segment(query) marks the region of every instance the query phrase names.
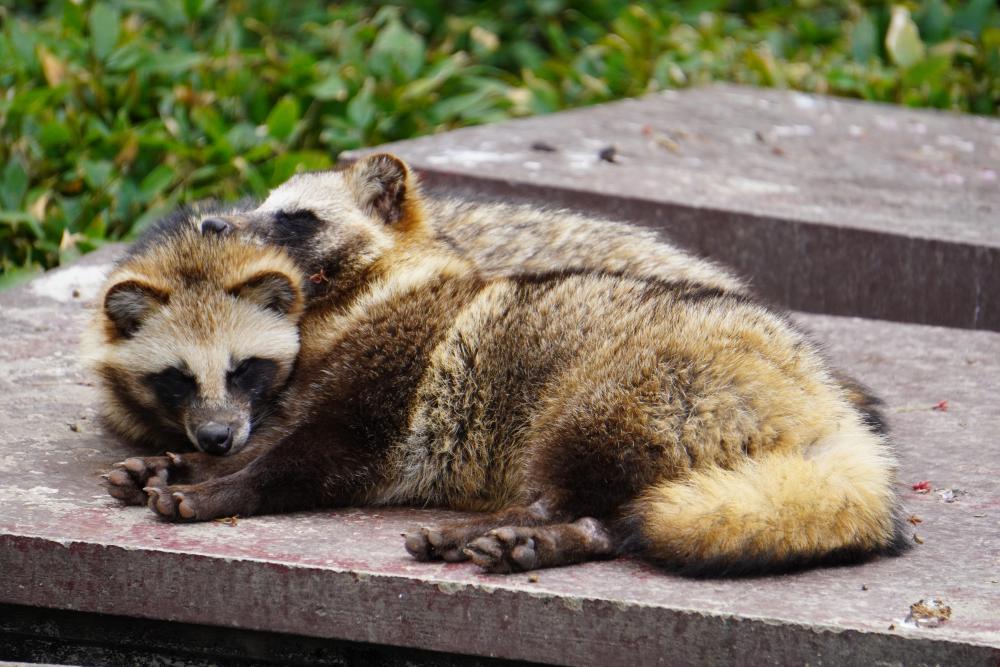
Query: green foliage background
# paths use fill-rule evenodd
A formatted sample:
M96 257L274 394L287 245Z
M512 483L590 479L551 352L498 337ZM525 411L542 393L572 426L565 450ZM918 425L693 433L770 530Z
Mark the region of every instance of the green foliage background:
M329 167L342 150L468 125L596 103L655 90L722 80L996 115L1000 101L1000 14L993 0L905 2L770 2L766 0L662 2L512 0L502 3L418 0L397 4L303 0L103 0L98 2L54 0L0 6L0 284L9 284L109 241L127 238L167 210L185 201L261 194L299 169ZM896 11L898 26L888 29Z

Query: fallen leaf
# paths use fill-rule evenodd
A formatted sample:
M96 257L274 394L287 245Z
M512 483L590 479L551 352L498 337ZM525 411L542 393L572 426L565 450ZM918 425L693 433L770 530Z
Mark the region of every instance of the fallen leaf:
M927 598L911 604L909 613L904 622L909 623L918 627L936 627L947 621L951 618L952 612L951 608L941 600L936 598Z
M922 519L916 515L910 515L908 519L909 523L916 525L922 523Z
M934 410L944 412L948 411L948 400L941 400L931 408Z
M923 480L912 485L912 489L918 493L925 494L931 492L931 482L928 480Z

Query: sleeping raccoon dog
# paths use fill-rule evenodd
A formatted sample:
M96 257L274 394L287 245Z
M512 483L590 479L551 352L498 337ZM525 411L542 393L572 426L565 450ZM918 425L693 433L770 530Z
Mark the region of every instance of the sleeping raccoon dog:
M483 512L475 519L411 532L404 546L417 559L471 560L490 572L520 571L610 557L630 551L696 575L771 571L897 552L905 546L894 484L896 461L860 393L834 375L813 345L784 319L748 298L740 287L585 268L486 276L442 239L406 164L379 154L342 171L300 175L277 189L258 208L176 225L140 246L111 274L89 337L89 350L102 379L110 414L137 416L118 420L118 430L139 439L166 430L194 441L203 452L128 459L106 477L110 494L129 503L144 503L165 519L190 521L328 506L406 504ZM322 230L307 244L276 244L259 230L279 227L302 239L301 229ZM324 263L312 276L301 269L319 251Z

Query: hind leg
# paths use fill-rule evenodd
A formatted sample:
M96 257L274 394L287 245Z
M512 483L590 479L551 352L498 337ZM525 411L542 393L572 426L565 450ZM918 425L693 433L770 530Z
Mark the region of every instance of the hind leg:
M586 517L571 523L553 524L533 527L507 526L496 529L473 541L464 549L464 553L477 565L492 573L508 573L560 566L614 557L617 553L617 540L603 523L593 518Z
M405 548L416 560L425 561L440 559L451 562L464 561L470 557L463 551L471 541L484 535L492 529L507 526L538 526L553 522L566 520L565 514L552 510L552 503L542 498L529 506L516 506L467 520L449 523L436 527L424 527L415 532L405 534Z

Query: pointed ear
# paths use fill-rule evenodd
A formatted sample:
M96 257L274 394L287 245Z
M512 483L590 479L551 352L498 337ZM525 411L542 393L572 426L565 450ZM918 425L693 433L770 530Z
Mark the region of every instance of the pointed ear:
M226 289L228 293L240 299L249 301L283 315L288 315L301 306L302 298L301 291L292 278L283 273L271 271L259 272L248 279Z
M404 161L390 154L382 153L366 157L358 161L349 169L348 178L357 202L362 211L386 224L393 225L405 219L407 215L408 201L416 197L415 181L408 166Z
M162 290L149 284L133 279L129 279L114 285L106 292L104 303L104 311L119 335L125 338L130 338L138 331L149 316L169 301L169 294Z

